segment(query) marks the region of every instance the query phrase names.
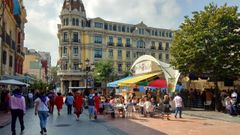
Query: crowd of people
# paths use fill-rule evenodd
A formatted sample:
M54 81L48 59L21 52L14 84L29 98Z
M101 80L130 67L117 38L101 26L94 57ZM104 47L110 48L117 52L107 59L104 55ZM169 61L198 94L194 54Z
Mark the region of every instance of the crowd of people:
M240 114L240 95L239 97L240 91L236 90L223 90L219 91L212 89L207 89L202 91L197 89L191 89L189 90L185 89L181 91L180 94L183 99L183 100L185 107L204 108L202 107L207 106L209 107L205 109L212 110L217 110L220 112L228 113L231 115L235 115Z
M43 134L47 132L47 120L49 115L53 114L55 107L58 115L62 115L62 110L64 103L67 107L67 114L70 115L75 114L77 122L80 120L80 116L83 112L84 108L88 110L89 118L91 120L95 120L99 114L104 114L110 113L113 119L117 115L120 117L126 117L131 113L137 113L141 114L146 117L149 115L152 117L156 114L160 115L162 119L167 118L165 119L170 120L170 114L175 112L175 118L182 118L182 107L195 107L199 104L205 105L207 102L211 102L210 106L217 105L221 104L221 110L226 112L232 115L239 115L239 97L237 91L221 91L218 95L212 90L201 91L193 90L186 91L186 89L176 93L166 93L165 91L157 90L148 90L140 96L136 96L134 93L130 93L128 98L121 95L109 94L111 95L102 95L94 90L90 90L90 94L88 96L84 95L82 91L79 90L70 92L66 95L66 99L61 93L55 93L54 91L50 91L46 93L42 91L35 90L35 92L30 91L26 94L23 93L21 88L18 88L11 92L3 90L1 94L1 104L6 112L11 109L12 120L11 129L13 135L16 135L15 126L17 118L19 119L21 131L25 130L23 118L27 108L35 107L35 115L39 116L40 124L40 133ZM217 104L217 99L221 102Z

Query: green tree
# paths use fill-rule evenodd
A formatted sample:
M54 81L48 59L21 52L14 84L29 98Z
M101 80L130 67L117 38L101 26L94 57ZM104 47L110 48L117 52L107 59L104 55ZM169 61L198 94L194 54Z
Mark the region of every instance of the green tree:
M170 51L172 56L171 63L184 74L193 73L199 75L206 73L210 76L210 79L216 83L216 82L228 77L234 77L239 76L240 70L240 21L239 16L237 12L237 7L224 5L220 7L214 4L210 4L205 7L203 11L193 12L193 18L185 17L184 22L180 26L179 30L175 32L173 43ZM215 89L218 89L217 84Z
M60 67L51 67L50 71L50 75L49 80L50 78L50 89L49 87L50 90L55 88L60 82L60 79L58 75L57 77L57 72L59 68Z
M113 61L107 60L102 60L98 62L97 62L95 66L95 68L93 74L94 79L98 82L102 82L107 83L110 79L113 74L114 70Z

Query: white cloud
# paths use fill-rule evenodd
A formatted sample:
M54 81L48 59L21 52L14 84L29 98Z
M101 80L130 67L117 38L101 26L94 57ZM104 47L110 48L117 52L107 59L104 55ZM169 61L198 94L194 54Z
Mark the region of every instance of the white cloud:
M83 0L87 14L87 17L93 18L100 17L106 20L118 22L136 24L142 21L146 24L151 27L173 28L177 28L178 23L174 20L180 15L181 10L180 6L177 4L176 0ZM35 49L39 51L50 51L52 59L52 64L55 65L58 59L58 48L57 29L57 25L60 21L59 16L64 0L25 0L24 3L26 7L27 11L27 16L28 22L25 27L26 38L25 39L25 46L31 48Z
M175 22L175 18L179 16L181 11L181 9L176 0L120 0L86 0L84 1L86 10L88 17L101 17L104 19L111 21L116 21L128 23L140 23L138 22L143 21L149 26L156 27L171 28L175 28L177 27L177 23Z

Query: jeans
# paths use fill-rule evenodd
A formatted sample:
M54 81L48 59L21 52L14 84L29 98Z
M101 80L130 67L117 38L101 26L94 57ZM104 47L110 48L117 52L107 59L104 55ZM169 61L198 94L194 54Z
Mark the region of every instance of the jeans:
M40 121L40 125L41 129L46 128L47 120L48 115L48 111L38 111L38 113Z
M181 119L182 115L182 107L176 107L175 114L175 116L176 118L179 111L179 116Z
M95 107L93 106L88 106L89 116L91 117L95 115Z
M15 109L11 110L12 121L11 124L11 130L14 134L16 131L15 132L16 121L18 117L21 126L21 130L25 129L24 128L24 123L23 118L24 114L23 110L18 109Z
M72 105L67 105L67 108L68 114L72 114Z

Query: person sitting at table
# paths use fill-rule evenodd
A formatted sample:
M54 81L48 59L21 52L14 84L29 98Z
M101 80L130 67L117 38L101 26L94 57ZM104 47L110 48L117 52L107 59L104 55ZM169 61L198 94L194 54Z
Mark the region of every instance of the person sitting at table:
M140 111L142 115L144 112L144 99L140 99L138 104L136 104L140 107Z
M152 113L153 112L153 108L152 103L151 103L149 98L146 97L146 100L143 106L144 110L144 116L146 117L148 113Z

